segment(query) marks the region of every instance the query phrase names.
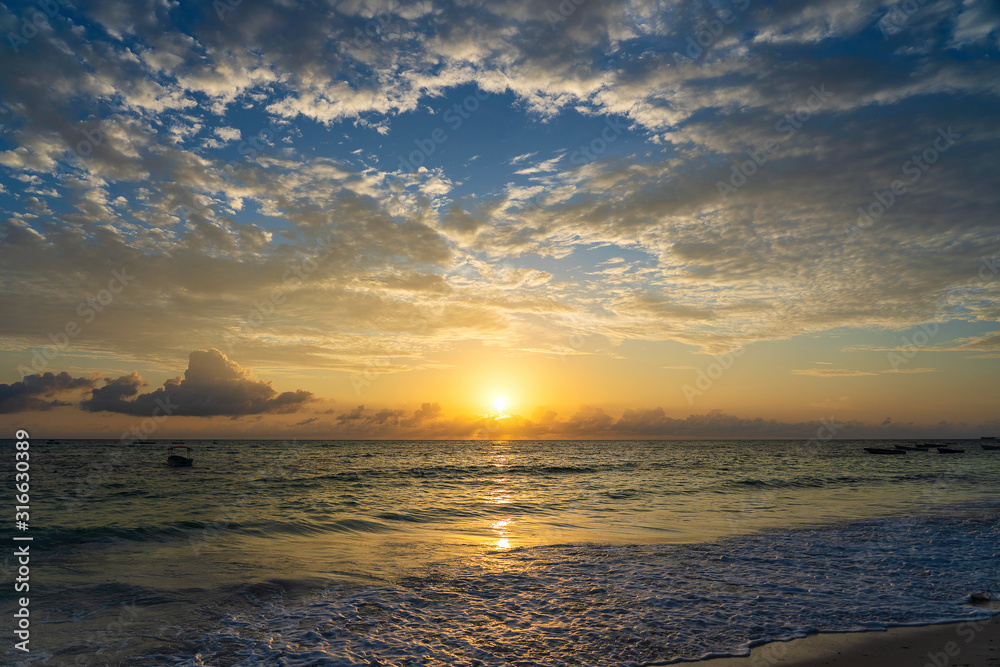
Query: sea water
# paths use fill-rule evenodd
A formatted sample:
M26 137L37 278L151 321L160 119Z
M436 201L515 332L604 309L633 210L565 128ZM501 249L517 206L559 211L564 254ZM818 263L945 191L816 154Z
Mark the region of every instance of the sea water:
M168 468L164 445L133 445L97 440L32 445L31 653L7 656L24 664L225 665L639 665L743 654L754 644L822 631L846 631L989 617L990 609L968 604L972 597L1000 599L1000 454L967 442L965 455L913 452L893 457L867 455L863 446L894 446L885 442L731 441L473 441L368 442L189 441L196 462L192 468ZM5 589L2 612L10 619L15 594ZM8 549L3 567L9 581L17 567Z

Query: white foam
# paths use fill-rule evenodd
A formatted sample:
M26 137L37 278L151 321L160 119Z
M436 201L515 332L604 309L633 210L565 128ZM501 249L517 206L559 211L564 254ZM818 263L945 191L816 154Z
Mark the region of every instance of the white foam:
M167 663L191 665L224 664L345 665L379 664L462 665L542 664L547 665L636 665L703 658L712 655L742 655L759 642L794 638L815 631L849 631L989 617L989 610L962 605L973 594L998 595L1000 530L997 515L876 519L834 528L768 533L700 545L565 545L476 553L391 585L365 588L334 587L306 601L266 603L257 613L232 614L204 638L199 656L157 656Z

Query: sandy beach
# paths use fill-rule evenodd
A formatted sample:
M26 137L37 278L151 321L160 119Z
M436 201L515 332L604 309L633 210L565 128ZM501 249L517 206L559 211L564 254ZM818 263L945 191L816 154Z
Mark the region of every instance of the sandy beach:
M812 635L798 640L762 645L754 648L747 657L713 659L695 663L702 667L866 667L980 667L1000 664L1000 621L997 616L985 621L975 621L929 626L892 628L883 632L834 633Z

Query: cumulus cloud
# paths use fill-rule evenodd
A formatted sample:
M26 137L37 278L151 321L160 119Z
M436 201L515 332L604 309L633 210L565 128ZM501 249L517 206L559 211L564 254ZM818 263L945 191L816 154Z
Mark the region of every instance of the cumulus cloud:
M56 397L94 387L96 379L83 377L75 378L66 372L55 373L47 372L43 374L25 376L21 381L10 384L0 384L0 413L12 413L30 411L43 411L72 404Z
M113 412L138 416L167 415L208 417L222 415L234 416L297 412L313 399L312 393L301 390L278 393L269 382L260 380L216 349L191 351L188 368L183 376L167 380L162 388L148 393L139 393L139 388L148 384L136 373L115 379L105 378L105 385L92 390L91 397L79 404L83 410L91 412Z

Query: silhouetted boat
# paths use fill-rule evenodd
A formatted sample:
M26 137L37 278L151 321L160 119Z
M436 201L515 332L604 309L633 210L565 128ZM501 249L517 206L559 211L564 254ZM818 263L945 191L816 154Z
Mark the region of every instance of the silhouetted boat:
M168 447L168 457L167 462L169 466L176 467L193 466L193 458L186 456L179 452L174 453L174 450L187 450L188 455L191 451L191 448L185 445L175 445Z
M926 448L917 446L894 445L896 449L904 451L926 451Z
M965 453L965 449L958 449L947 447L938 447L937 449L939 453L944 454L960 454Z
M989 440L993 441L997 440L997 436L981 436L980 440Z
M156 442L151 440L137 440L136 439L135 444L156 444Z
M907 451L899 449L875 448L871 448L865 447L865 451L871 454L882 455L904 455Z
M57 440L52 439L48 439L46 443L47 444L59 444L61 443Z
M981 445L982 449L986 450L995 451L1000 451L1000 445L996 445L988 444L981 443Z

